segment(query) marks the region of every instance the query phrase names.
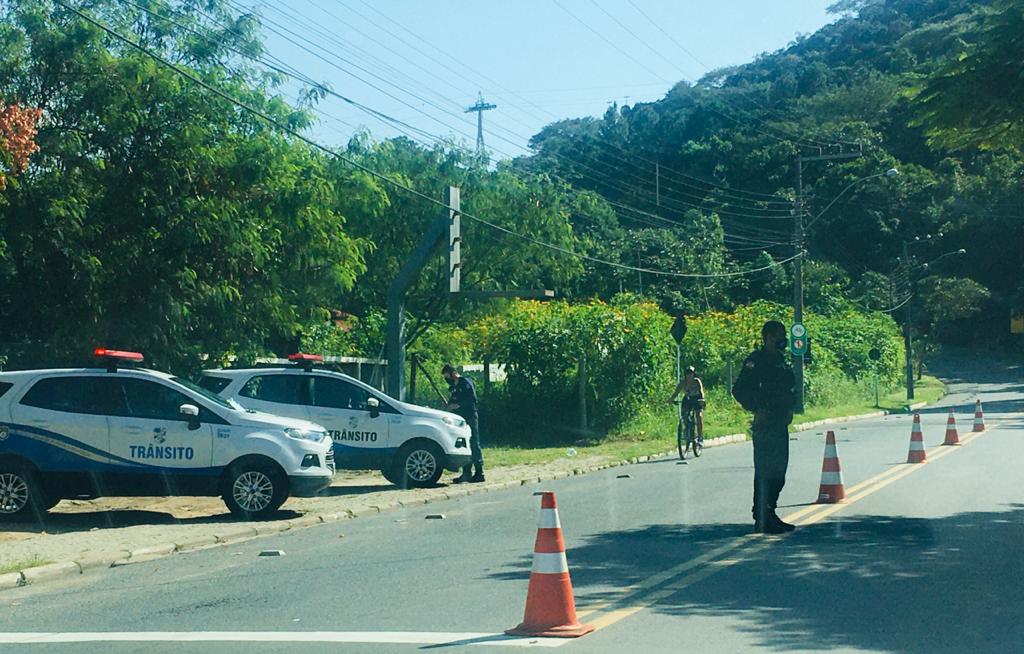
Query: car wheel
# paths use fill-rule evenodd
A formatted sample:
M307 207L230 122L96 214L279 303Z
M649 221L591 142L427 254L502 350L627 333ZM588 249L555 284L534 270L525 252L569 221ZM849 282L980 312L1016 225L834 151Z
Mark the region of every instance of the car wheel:
M401 483L402 479L397 463L395 461L391 461L381 467L380 471L387 481L398 486Z
M428 441L415 441L401 447L395 460L395 468L398 486L420 488L435 486L443 472L442 451L436 444Z
M225 486L223 490L223 500L232 514L247 520L262 520L271 517L280 507L288 497L287 479L281 471L271 464L260 462L247 462L232 466L225 480Z
M27 466L0 464L0 521L9 522L22 522L32 520L41 520L46 511L60 501L51 501L36 473Z

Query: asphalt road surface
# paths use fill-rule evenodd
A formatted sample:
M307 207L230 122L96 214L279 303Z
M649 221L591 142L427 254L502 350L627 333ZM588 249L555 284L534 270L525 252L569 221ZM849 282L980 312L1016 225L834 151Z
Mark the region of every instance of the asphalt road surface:
M712 449L697 461L662 460L544 484L544 489L556 491L580 617L598 630L577 640L509 639L500 634L522 620L539 506L534 487L488 493L216 549L89 573L65 584L29 587L0 594L0 649L4 652L355 652L476 651L528 647L560 647L567 652L1024 652L1024 476L1024 383L1018 371L981 366L952 372L951 396L921 413L929 463L906 465L911 424L909 415L867 420L835 426L848 499L843 505L816 505L825 432L793 434L790 472L779 512L800 527L784 538L750 535L751 450L749 444ZM955 407L963 446L941 448L949 406ZM976 436L970 433L976 396L983 400L988 430ZM260 550L283 550L282 557L259 557Z

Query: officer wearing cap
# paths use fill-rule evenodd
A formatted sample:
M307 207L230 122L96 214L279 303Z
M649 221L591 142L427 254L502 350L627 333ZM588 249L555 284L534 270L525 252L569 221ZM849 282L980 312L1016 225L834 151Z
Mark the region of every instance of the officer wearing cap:
M472 458L471 463L464 466L461 476L454 479L452 483L459 483L472 482L477 483L485 481L483 466L482 450L480 444L477 394L473 382L467 377L461 376L452 364L445 364L442 369L442 374L449 385L450 393L449 403L447 409L465 419L471 430L470 445Z
M732 390L734 396L744 409L753 412L752 435L754 458L754 488L752 513L755 525L754 530L759 533L776 534L792 531L794 526L782 521L776 514L778 498L784 486L789 457L789 439L788 426L792 421L795 402L795 377L784 356L787 340L786 327L779 321L767 321L762 328L762 347L748 355Z

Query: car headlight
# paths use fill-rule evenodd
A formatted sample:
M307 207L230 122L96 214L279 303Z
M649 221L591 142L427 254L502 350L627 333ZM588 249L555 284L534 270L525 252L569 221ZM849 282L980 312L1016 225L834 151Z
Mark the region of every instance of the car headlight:
M309 429L287 428L284 431L287 436L299 440L303 440L315 442L320 442L327 438L327 431Z
M442 416L442 421L446 424L453 427L464 427L466 424L465 420L459 417L444 415L446 416Z

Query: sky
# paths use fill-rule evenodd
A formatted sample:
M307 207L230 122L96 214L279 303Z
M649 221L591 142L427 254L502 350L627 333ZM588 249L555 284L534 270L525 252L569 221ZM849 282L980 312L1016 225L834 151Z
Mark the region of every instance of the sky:
M367 129L377 140L403 134L427 144L446 138L474 148L476 137L476 115L464 112L480 95L497 107L484 113L484 140L495 159L529 154L528 139L550 123L563 118L603 115L611 102L628 105L660 99L676 82L696 80L710 70L749 62L761 53L774 51L834 20L825 9L834 0L287 0L231 0L235 6L253 9L262 17L267 56L334 91L316 105L317 124L309 135L327 146L343 145L356 132ZM281 92L295 100L303 87L298 81L284 86Z

